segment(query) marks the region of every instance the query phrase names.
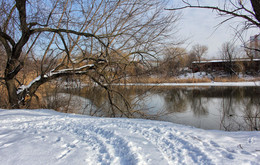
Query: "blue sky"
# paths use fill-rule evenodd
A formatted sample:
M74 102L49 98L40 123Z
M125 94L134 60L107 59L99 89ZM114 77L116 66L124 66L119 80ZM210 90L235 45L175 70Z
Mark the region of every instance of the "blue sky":
M186 9L182 11L182 17L178 24L179 24L179 35L183 38L188 38L187 42L183 45L189 50L193 44L198 44L207 45L209 49L206 58L218 58L219 54L219 50L224 42L230 41L235 42L237 46L242 45L240 40L235 37L235 32L234 28L244 20L239 19L235 19L228 22L220 26L216 26L226 18L220 17L215 13L211 10L205 9ZM255 29L251 29L244 34L244 39L249 39L249 37L256 34L260 32L259 30ZM215 1L207 0L207 3L214 5ZM181 1L180 0L176 0L175 2Z

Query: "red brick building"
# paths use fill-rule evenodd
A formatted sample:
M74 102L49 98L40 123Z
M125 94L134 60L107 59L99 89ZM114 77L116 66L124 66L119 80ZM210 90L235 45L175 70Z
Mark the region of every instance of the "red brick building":
M230 72L230 71L238 73L239 72L259 72L260 70L260 59L256 59L252 60L248 59L236 59L231 61L221 60L216 60L200 61L194 61L192 64L191 68L193 72L197 72L202 71L206 72L223 71Z

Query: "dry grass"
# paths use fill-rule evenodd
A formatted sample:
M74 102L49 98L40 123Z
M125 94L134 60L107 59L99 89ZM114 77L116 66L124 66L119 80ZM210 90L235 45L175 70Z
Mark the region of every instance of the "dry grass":
M40 108L44 108L42 103L43 97L45 97L47 92L51 92L58 86L54 83L56 82L48 82L39 87L39 88L34 96L28 96L28 99L27 97L24 105L20 105L22 109L23 108L28 108L33 109ZM2 82L0 85L0 92L2 96L0 98L0 108L11 108L9 107L8 98L8 94L6 88L6 87ZM31 81L35 79L37 76L35 73L31 72L27 73L29 74L20 74L17 76L20 81L20 83L24 85L28 85ZM16 86L18 87L20 86L17 81ZM30 103L28 106L27 102L29 99Z
M248 81L242 78L234 77L225 78L221 77L218 77L214 78L214 81L217 82L243 82Z
M253 81L260 81L260 77L256 77L256 79L255 77Z
M235 77L218 77L214 78L214 80L207 78L192 78L180 79L176 78L156 77L143 77L139 78L134 77L130 78L126 81L123 82L126 83L162 83L196 83L213 82L211 81L218 82L238 82L255 81L260 81L260 77L258 77L248 80L243 78Z
M5 85L0 83L0 91L1 95L0 100L0 108L8 108L8 96L6 88L7 87L3 86Z
M197 83L206 82L210 82L213 81L208 78L202 78L198 79L194 78L181 79L175 78L158 78L147 77L143 78L131 78L126 81L126 83Z

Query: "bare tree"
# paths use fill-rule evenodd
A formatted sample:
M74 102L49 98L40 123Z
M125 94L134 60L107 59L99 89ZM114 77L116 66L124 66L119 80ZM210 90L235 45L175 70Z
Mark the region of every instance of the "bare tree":
M33 97L40 86L45 83L60 77L75 75L88 75L90 79L106 89L108 93L112 93L105 84L110 84L115 76L117 69L121 69L118 64L126 62L125 57L154 55L170 34L170 30L177 18L175 13L168 13L163 10L167 2L158 0L120 0L116 1L108 0L81 0L77 1L73 0L1 0L0 19L1 24L0 31L0 41L3 45L6 56L6 63L3 77L0 78L4 82L8 92L10 108L19 108L24 101L25 96ZM19 84L18 75L24 67L24 60L29 56L40 62L38 66L39 72L34 80L27 84ZM117 54L122 57L114 61L112 54ZM120 52L125 52L123 57Z
M187 58L187 66L190 67L195 60L196 62L196 56L193 52L189 52Z
M195 1L191 2L188 0L182 0L184 6L179 8L167 9L170 10L179 10L189 8L194 8L209 9L217 12L218 15L227 17L222 23L223 23L235 18L242 18L244 21L244 29L248 29L253 27L257 27L260 28L260 2L257 0L244 1L240 0L225 0L224 2L216 3L219 5L211 6L206 4L200 0Z
M177 76L180 72L182 67L183 68L184 68L186 64L186 58L187 54L186 49L179 47L167 47L164 52L164 58L162 62L159 66L160 69L162 73L169 77L172 76Z
M236 48L233 43L229 42L227 42L222 44L221 53L222 58L225 63L226 63L226 67L227 69L230 74L230 75L235 74L236 74L235 69L234 71L235 64L234 60L237 58L237 54L238 52Z
M200 64L201 60L202 56L203 56L207 53L208 49L208 47L204 45L197 44L193 46L191 50L191 54L195 55L197 59L199 62Z

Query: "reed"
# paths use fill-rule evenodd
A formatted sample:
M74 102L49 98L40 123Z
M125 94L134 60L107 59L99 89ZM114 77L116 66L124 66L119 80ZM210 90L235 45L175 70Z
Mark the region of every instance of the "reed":
M216 82L244 82L248 80L243 79L245 78L233 77L226 78L220 77L215 77L214 80Z
M169 78L159 77L161 78L153 77L144 77L140 78L130 78L125 82L128 83L197 83L208 82L212 82L212 80L208 78L188 78L184 79L174 78Z

